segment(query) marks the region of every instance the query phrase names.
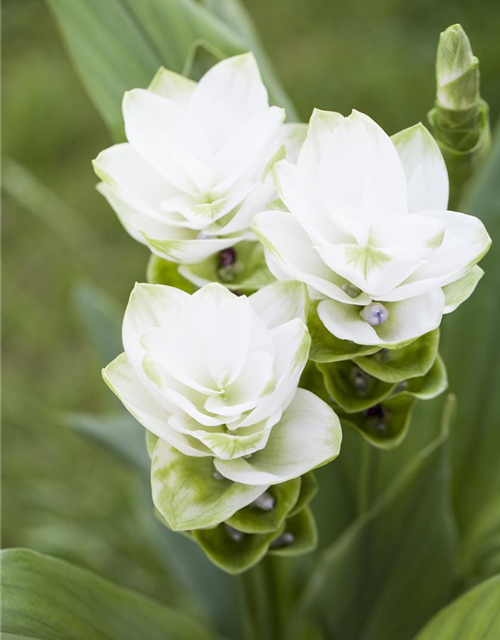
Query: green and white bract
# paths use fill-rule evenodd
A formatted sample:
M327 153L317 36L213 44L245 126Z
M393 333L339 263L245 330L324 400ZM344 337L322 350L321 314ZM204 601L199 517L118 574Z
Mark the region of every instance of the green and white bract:
M276 197L270 168L275 160L283 157L288 147L292 153L298 136L305 133L305 125L283 124L285 114L283 109L270 105L254 56L249 53L224 60L209 70L198 83L163 68L159 70L148 89L135 89L126 93L123 102L123 112L128 143L118 144L101 152L94 162L95 171L101 179L98 189L107 199L132 237L145 244L159 257L182 264L196 263L245 239L256 239L248 229L254 215Z
M309 355L310 339L306 324L308 297L306 287L298 282L275 282L249 297L237 296L218 284L207 285L192 295L168 286L138 284L134 289L124 318L123 333L124 352L103 371L104 379L126 407L145 428L186 456L212 457L216 467L223 476L246 485L271 485L297 477L338 455L341 437L339 422L332 408L311 393L303 390L296 396L299 379ZM244 466L232 466L229 462L249 456Z
M370 117L354 111L347 119L336 113L315 110L311 119L307 136L295 165L285 160L274 165L276 188L289 211L266 211L256 215L252 227L266 248L269 267L277 278L296 279L308 285L311 297L319 299L318 314L328 331L338 338L359 344L397 347L437 328L444 313L452 310L471 293L479 278L468 275L489 248L491 241L482 223L470 215L447 211L448 177L442 156L433 138L422 125L413 126L390 139ZM447 301L448 286L453 283L453 300Z

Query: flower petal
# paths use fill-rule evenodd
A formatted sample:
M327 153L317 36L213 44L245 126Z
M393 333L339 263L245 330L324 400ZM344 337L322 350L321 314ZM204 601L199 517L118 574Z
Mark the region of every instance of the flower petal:
M230 416L253 409L262 401L263 397L273 391L275 386L274 365L274 358L268 351L256 350L249 354L241 371L236 379L226 387L223 395L209 397L205 403L205 408L212 413Z
M430 209L446 210L448 205L449 189L448 175L445 163L439 147L433 137L423 125L419 123L396 134L391 137L401 160L406 177L408 194L408 209L409 213Z
M207 191L212 184L213 175L209 167L210 155L208 144L203 132L195 121L189 118L183 107L150 91L139 89L135 89L126 93L123 102L123 111L127 138L136 150L155 167L169 183L187 192Z
M299 318L304 322L306 322L309 304L307 289L303 284L296 281L281 281L270 284L251 295L249 299L252 307L261 318L268 329L272 329L289 321L295 318Z
M236 482L252 485L269 485L281 483L301 475L334 459L339 454L342 435L338 418L329 406L309 391L299 389L293 401L278 424L273 427L269 440L265 448L257 452L247 459L241 458L227 461L215 460L215 466L222 475Z
M177 288L164 285L136 284L131 294L123 320L122 337L125 351L135 367L142 367L142 363L145 353L144 348L141 343L142 336L150 329L156 327L174 327L177 323L178 319L190 298L189 294Z
M130 203L143 213L148 213L160 221L164 219L160 206L163 199L171 197L178 192L167 183L159 172L128 143L122 143L113 146L101 152L92 163L96 174L106 183L126 196Z
M273 257L273 261L267 262L270 269L279 279L285 272L290 279L295 279L308 285L325 296L351 304L366 304L370 303L370 298L363 294L353 299L340 287L347 282L327 267L314 249L311 241L305 232L290 213L277 211L266 211L255 216L251 229L255 232L265 248ZM278 264L278 272L274 268L275 260Z
M184 240L174 238L170 239L158 237L150 237L147 233L143 233L144 237L146 243L154 254L164 259L181 264L192 264L200 262L206 259L212 255L226 249L234 246L239 242L245 239L245 236L238 237L201 239L197 238Z
M306 138L308 131L308 125L304 123L284 123L279 131L278 138L280 143L285 145L285 157L291 162L296 162L301 148Z
M473 216L456 212L446 211L425 211L420 214L433 219L444 225L445 230L442 244L432 253L428 257L424 265L420 267L403 283L381 299L389 301L401 300L412 296L419 295L437 287L441 287L458 279L478 262L487 252L491 244L491 240L482 222Z
M307 171L310 176L317 175L321 156L325 149L332 144L332 137L337 129L344 121L344 117L339 113L321 110L314 108L309 122L307 136L300 150L297 162L301 169Z
M372 211L379 215L401 214L407 212L407 199L406 180L401 162L394 146L387 134L372 120L366 115L355 111L336 128L330 142L326 143L321 156L319 172L322 199L327 210L331 212L347 204Z
M188 456L202 457L211 455L210 450L197 440L176 431L168 425L171 414L161 405L155 399L148 391L142 383L140 378L131 365L125 353L123 353L107 366L103 371L103 377L106 383L117 396L128 410L148 431L165 440L184 454Z
M472 295L479 281L485 273L479 266L475 265L472 269L459 279L452 283L442 288L445 296L445 306L444 313L446 314L452 312Z
M274 391L261 399L260 404L240 422L234 424L243 428L263 420L279 411L283 411L293 399L303 370L307 362L310 348L310 337L306 325L298 318L272 329L271 333L275 346L274 372L276 382Z
M224 426L211 429L204 429L194 420L185 416L173 416L169 423L175 431L197 440L217 458L228 460L244 456L250 455L266 446L273 423L272 421L260 423L251 427L228 432Z
M148 90L162 97L167 98L180 105L186 106L196 87L197 83L183 75L174 72L163 67L160 67L150 84Z
M216 153L226 145L248 123L255 117L269 108L268 95L261 78L259 70L253 54L248 53L226 59L213 66L200 80L191 98L189 108L193 115L203 128L207 135L210 143L212 152Z
M238 180L242 180L250 172L249 178L260 179L271 154L268 150L271 142L276 136L285 116L284 110L277 107L271 107L255 117L224 146L214 159L215 179L218 183L217 190L223 192L234 185ZM257 161L258 172L255 176L255 168Z
M325 327L336 337L343 340L349 340L358 344L396 347L413 340L437 328L440 323L444 308L444 296L441 290L437 289L426 294L395 303L383 303L389 312L389 319L375 328L361 318L359 308L351 305L344 305L333 300L325 300L320 302L318 306L318 314Z
M347 240L348 236L337 227L326 209L320 196L320 186L316 175L310 175L300 167L292 164L283 159L274 166L274 177L276 188L283 202L299 223L310 236L314 242L318 237L331 242Z
M152 234L164 232L164 226L159 223L146 214L140 213L137 208L130 204L130 199L125 196L105 182L102 182L97 185L98 192L105 197L109 204L115 212L120 222L128 233L136 240L145 245L144 231Z

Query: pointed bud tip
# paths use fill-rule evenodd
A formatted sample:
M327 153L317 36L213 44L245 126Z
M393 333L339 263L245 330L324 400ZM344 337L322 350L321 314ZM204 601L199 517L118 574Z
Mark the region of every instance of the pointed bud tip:
M437 94L438 103L448 109L464 109L476 103L479 98L479 75L478 60L473 54L470 41L466 33L460 24L454 24L441 33L438 47L436 64Z

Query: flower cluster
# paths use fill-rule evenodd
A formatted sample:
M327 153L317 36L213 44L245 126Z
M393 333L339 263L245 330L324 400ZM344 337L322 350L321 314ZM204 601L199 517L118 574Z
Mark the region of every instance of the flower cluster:
M255 239L249 228L254 215L276 196L270 171L275 161L284 157L286 148L292 155L305 132L303 125L284 124L284 109L269 105L268 96L253 55L246 54L225 60L214 66L198 83L165 69L160 69L147 90L135 89L126 93L123 102L123 114L128 142L116 145L100 153L94 161L94 168L101 180L99 191L105 196L132 237L148 246L154 254L183 265L197 263L244 240Z
M473 267L487 251L491 241L482 223L473 216L447 211L448 183L446 168L437 144L421 124L389 138L368 116L355 112L346 118L336 113L315 110L311 119L307 136L296 164L283 160L274 169L277 190L289 211L266 211L256 216L252 227L268 251L271 270L277 278L294 278L308 285L314 298L318 300L317 312L326 329L336 337L363 345L398 347L439 327L443 313L454 310L471 292L482 272Z
M310 339L306 323L308 300L306 288L297 282L276 282L249 297L237 296L218 284L207 285L192 295L172 287L160 285L137 285L133 292L124 318L123 333L124 352L103 371L105 380L132 414L157 440L151 439L153 499L158 510L172 529L180 531L204 531L195 534L207 547L208 554L221 532L205 530L223 524L222 535L239 537L232 532L261 534L259 539L251 541L254 562L256 544L260 554L284 534L285 518L295 514L301 490L301 476L336 457L340 449L341 433L338 418L328 405L309 391L297 388L301 374L308 360ZM305 482L304 491L312 483Z
M315 527L308 504L316 490L312 470L334 459L340 451L341 425L356 429L376 447L395 447L406 434L415 400L432 398L446 388L446 370L438 354L441 317L457 308L473 291L483 272L476 264L487 251L491 241L479 219L448 210L448 174L438 145L421 124L390 137L366 115L356 112L346 118L337 113L315 110L308 126L283 124L284 111L270 105L253 56L249 53L217 64L197 83L162 68L148 89L127 92L123 104L127 142L103 151L94 162L102 191L131 235L149 247L156 259L179 265L179 272L199 288L192 294L169 285L171 270L156 269L156 283L135 286L122 324L124 352L104 370L104 379L144 428L152 464L152 490L155 506L169 528L191 535L215 563L233 574L248 569L266 553L297 554L315 547Z

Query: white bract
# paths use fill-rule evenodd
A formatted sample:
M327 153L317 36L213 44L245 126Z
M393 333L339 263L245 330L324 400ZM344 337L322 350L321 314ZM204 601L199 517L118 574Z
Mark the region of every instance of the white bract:
M480 268L474 266L487 251L491 241L482 223L473 216L447 211L448 183L446 168L437 144L421 124L389 138L378 125L365 115L354 111L347 119L336 113L315 110L311 119L308 134L295 165L285 160L275 164L274 173L277 190L288 211L265 211L256 216L252 227L266 248L270 269L277 278L294 278L308 285L312 297L319 300L318 314L325 327L336 337L363 345L398 346L438 328L443 314L452 310L471 293L481 274Z
M249 485L266 485L278 483L300 475L337 455L341 438L338 420L331 408L310 392L297 389L300 376L308 358L310 339L305 321L307 314L308 299L306 287L298 282L276 282L249 297L234 295L219 284L211 284L190 295L176 288L160 285L135 285L125 316L123 327L124 352L103 371L104 379L138 421L160 439L186 456L213 457L215 466L226 478Z
M182 264L193 264L244 239L256 240L248 228L254 215L276 197L270 169L275 160L283 157L288 146L293 153L294 139L306 128L302 125L283 125L284 109L269 105L268 96L252 53L225 59L210 69L198 83L166 69L160 69L148 89L135 89L126 93L122 104L127 142L102 151L94 162L95 171L102 181L97 187L114 209L125 228L136 240L147 245L157 256Z

